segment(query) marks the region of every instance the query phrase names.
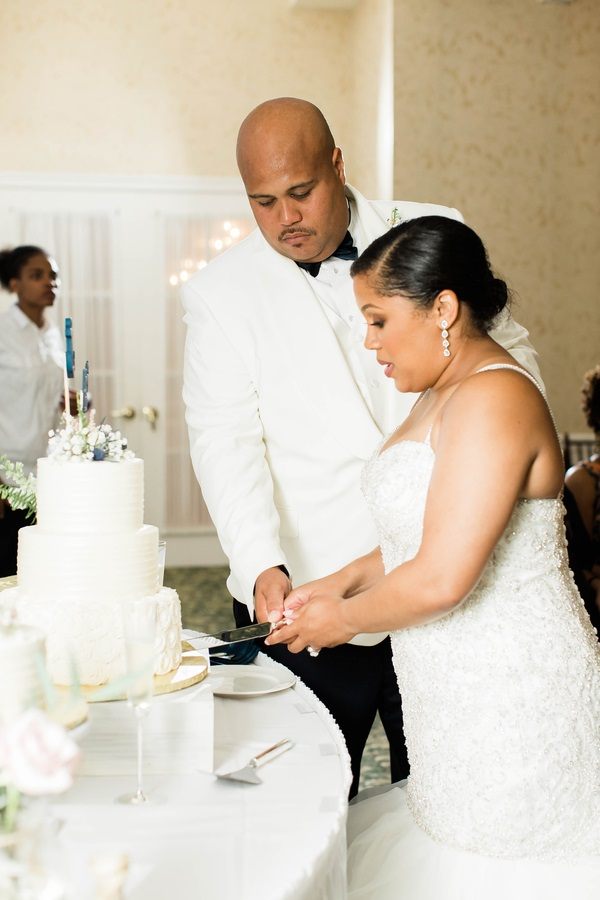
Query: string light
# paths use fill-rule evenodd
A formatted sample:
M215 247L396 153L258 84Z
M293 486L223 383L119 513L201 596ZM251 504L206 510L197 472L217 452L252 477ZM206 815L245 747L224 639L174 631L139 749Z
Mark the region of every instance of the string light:
M209 245L217 252L231 246L239 239L244 236L242 228L233 225L229 219L222 222L222 229L224 233L224 237L217 237L209 241ZM186 258L180 262L182 267L179 274L171 274L168 280L171 286L176 287L180 282L184 283L188 281L194 270L202 270L208 263L207 259L203 258L196 260L190 258ZM198 249L200 250L206 246L205 242L202 240L198 242Z

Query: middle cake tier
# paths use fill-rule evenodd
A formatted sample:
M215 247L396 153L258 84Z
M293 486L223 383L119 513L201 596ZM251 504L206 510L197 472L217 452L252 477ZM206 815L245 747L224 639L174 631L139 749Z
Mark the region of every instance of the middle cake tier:
M71 602L76 606L78 600L108 598L123 601L156 593L158 586L158 528L146 524L135 532L116 534L59 534L46 532L36 525L22 528L19 533L18 556L18 586L31 598L45 599L49 602Z

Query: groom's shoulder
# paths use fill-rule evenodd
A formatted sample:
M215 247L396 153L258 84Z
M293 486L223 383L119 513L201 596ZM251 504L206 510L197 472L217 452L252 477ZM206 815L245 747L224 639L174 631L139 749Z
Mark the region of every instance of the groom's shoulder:
M217 282L222 279L229 280L237 276L243 278L249 264L259 249L263 240L258 229L254 229L247 237L220 253L192 278L199 283L208 283Z
M183 296L192 299L194 295L201 295L206 299L216 292L220 295L233 293L248 285L248 281L252 279L252 270L258 247L260 232L256 229L238 243L222 252L196 273L184 284L182 292Z

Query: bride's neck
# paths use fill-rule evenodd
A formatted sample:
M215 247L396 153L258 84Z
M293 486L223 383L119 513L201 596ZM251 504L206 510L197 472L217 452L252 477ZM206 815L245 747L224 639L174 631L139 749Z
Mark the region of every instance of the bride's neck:
M441 395L456 388L466 378L475 373L478 369L490 364L514 361L510 354L491 338L487 335L480 336L456 341L453 347L451 343L451 354L447 365L437 380L430 388L431 393Z

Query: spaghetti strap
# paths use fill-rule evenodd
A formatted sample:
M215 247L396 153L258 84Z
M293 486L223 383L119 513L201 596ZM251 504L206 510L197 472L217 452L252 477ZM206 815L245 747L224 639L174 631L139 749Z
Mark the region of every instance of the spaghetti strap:
M515 371L528 378L539 391L547 407L555 431L560 444L560 434L552 411L541 385L537 381L528 371L516 365L505 363L498 363L496 364L490 364L477 370L474 374L478 374L482 372L503 369L507 369Z
M490 364L477 370L474 374L478 374L482 372L503 369L509 369L517 372L528 378L537 388L545 398L544 392L541 386L534 377L526 370L516 365L505 363L498 363L496 364Z

